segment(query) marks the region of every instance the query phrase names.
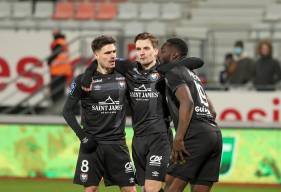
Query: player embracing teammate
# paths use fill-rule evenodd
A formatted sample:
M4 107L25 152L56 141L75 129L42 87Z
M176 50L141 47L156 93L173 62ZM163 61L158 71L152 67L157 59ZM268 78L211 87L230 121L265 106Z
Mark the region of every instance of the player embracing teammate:
M189 165L190 159L199 158L197 153L193 158L193 150L197 147L192 148L188 145L184 148L185 139L190 140L190 130L199 129L203 125L199 123L190 128L191 120L194 115L194 105L191 104L191 99L196 100L198 96L194 92L194 98L190 97L179 98L177 89L182 87L182 84L177 84L171 89L169 73L177 69L190 72L192 69L201 67L204 63L199 59L186 57L187 50L187 46L181 42L176 42L175 50L181 50L177 52L171 49L171 55L165 54L164 50L168 50L166 42L162 47L161 53L159 55L162 64L160 66L157 59L158 53L158 41L151 33L142 33L135 36L135 41L137 57L137 62L117 59L115 62L115 71L124 76L126 80L128 98L132 113L132 119L134 134L132 146L133 158L136 171L136 183L143 187L143 191L148 192L154 192L163 191L162 186L166 176L166 181L165 191L182 191L189 181L192 185L192 191L209 191L201 189L210 189L212 182L216 181L215 178L209 179L196 178L200 172L199 167L202 167L203 162L195 168L194 175L183 176L179 174L172 174L180 161L180 165L188 164L188 166L177 168L182 170L182 172L188 172L193 165ZM89 67L81 78L84 94L95 93L98 83L96 79L97 71L99 71L99 58L95 58L98 59ZM168 165L170 160L171 152L169 134L170 134L169 123L169 108L177 131L176 136L172 149L172 160L168 169L168 175L166 175ZM213 119L209 125L217 127L211 114L212 108L208 118ZM176 76L174 82L181 81L182 76ZM180 184L178 187L178 180L183 181L184 185ZM186 102L182 105L181 100L190 99ZM99 117L93 117L93 121L97 121ZM193 180L200 180L200 183L194 183ZM179 54L183 49L186 53ZM168 99L168 105L166 102L166 96ZM206 108L206 112L209 108L209 104ZM216 128L214 132L220 132ZM186 50L181 48L186 46ZM190 84L184 84L188 87ZM206 135L204 139L209 138ZM197 138L196 142L201 140ZM185 108L189 110L181 110ZM204 148L204 144L200 145ZM219 145L217 150L219 153ZM181 93L185 96L186 93Z

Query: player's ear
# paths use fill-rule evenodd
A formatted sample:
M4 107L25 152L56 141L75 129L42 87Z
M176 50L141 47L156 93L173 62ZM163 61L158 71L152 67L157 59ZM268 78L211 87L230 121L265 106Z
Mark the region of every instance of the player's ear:
M97 60L99 57L96 51L95 50L94 55L95 59Z
M156 55L160 54L159 53L159 49L158 48L154 48L155 54Z
M178 52L174 52L171 54L172 60L174 60L180 57L180 54Z

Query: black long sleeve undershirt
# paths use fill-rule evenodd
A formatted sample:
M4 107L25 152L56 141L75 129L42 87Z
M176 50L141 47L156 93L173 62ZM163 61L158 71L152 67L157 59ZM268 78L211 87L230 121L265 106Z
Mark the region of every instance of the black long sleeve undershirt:
M66 121L68 124L72 129L80 140L81 142L86 136L86 134L81 127L78 122L75 116L74 110L75 112L75 107L79 101L79 100L80 99L69 96L68 97L64 106L63 111L63 116Z

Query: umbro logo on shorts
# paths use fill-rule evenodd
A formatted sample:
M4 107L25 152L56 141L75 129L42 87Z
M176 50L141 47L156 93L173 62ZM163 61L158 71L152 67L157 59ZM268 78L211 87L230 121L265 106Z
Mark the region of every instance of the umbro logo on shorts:
M150 158L150 160L149 165L154 166L161 166L161 164L162 156L152 155Z
M159 172L155 171L153 171L152 174L153 177L158 177L159 176Z

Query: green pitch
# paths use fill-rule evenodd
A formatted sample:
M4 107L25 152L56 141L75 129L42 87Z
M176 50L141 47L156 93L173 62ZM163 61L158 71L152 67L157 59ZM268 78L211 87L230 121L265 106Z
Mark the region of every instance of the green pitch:
M83 192L83 187L78 186L71 183L72 182L71 180L61 181L49 180L51 181L45 180L47 181L26 180L20 179L16 180L8 179L10 180L4 179L0 181L0 191L3 192L19 192L17 191L26 192L79 192ZM248 187L224 186L216 185L213 189L212 191L215 192L270 192L280 192L281 188L274 188L252 187ZM118 187L109 187L105 188L103 184L101 184L99 192L117 192L119 191ZM189 192L188 188L187 190L186 188L185 192ZM138 192L141 192L139 188L138 187Z

